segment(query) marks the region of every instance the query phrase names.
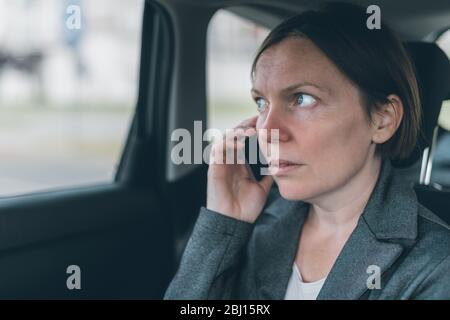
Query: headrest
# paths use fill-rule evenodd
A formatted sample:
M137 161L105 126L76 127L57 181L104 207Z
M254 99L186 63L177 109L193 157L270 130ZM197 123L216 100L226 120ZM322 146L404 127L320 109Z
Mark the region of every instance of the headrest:
M420 92L422 109L422 133L419 138L415 148L411 155L406 159L393 163L397 167L406 167L412 165L421 157L423 150L431 144L434 129L437 123L442 104L450 93L450 61L446 55L435 43L415 42L406 42L405 46L411 57L415 66L418 83Z

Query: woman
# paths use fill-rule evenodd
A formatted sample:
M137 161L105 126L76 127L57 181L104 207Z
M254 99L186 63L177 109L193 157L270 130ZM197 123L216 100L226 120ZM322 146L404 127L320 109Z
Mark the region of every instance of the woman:
M385 24L378 30L367 30L365 10L351 5L334 4L317 11L309 11L285 21L271 32L260 47L252 68L253 95L258 111L258 116L245 121L238 128L247 128L246 134L259 133L263 129L279 129L279 163L268 154L269 143L259 143L271 166L273 175L256 182L245 165L211 162L208 173L208 191L206 208L202 208L178 270L165 295L168 299L450 299L450 232L448 226L417 202L414 191L397 177L390 161L407 157L415 145L420 126L420 105L417 84L412 64L401 43ZM214 159L221 158L226 148L216 143L212 153ZM279 188L272 188L273 180ZM236 142L235 148L243 147Z

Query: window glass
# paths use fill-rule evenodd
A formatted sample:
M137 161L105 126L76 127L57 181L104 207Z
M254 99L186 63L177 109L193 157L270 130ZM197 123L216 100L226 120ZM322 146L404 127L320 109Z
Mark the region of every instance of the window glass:
M208 127L223 130L233 127L246 118L257 114L255 104L250 95L251 83L250 73L252 61L257 49L266 36L269 30L253 22L225 10L219 10L211 20L208 32L208 59L207 63L208 77Z
M433 160L433 168L432 170L431 181L450 188L450 100L448 100L443 103L439 117L438 124L439 122L439 130L435 153ZM450 30L441 35L437 41L437 43L450 59Z
M0 196L13 195L58 188L112 181L120 158L136 102L143 0L64 0L0 0Z

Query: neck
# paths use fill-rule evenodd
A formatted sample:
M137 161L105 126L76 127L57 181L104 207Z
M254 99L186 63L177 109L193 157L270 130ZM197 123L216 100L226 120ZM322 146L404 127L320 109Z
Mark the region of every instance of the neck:
M356 225L368 201L377 181L381 167L381 159L377 157L372 161L368 161L344 186L322 195L310 201L311 204L307 222L310 226L329 229L334 233L344 230L353 229Z

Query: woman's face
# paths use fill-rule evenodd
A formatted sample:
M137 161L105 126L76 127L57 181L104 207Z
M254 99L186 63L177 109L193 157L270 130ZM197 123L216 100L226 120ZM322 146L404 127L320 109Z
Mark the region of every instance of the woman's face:
M252 95L257 104L259 115L255 129L279 129L279 170L274 176L282 196L287 199L296 200L307 200L322 196L337 190L355 176L367 162L375 158L375 144L371 144L373 131L362 105L358 90L318 48L308 38L290 37L264 51L257 62L253 84ZM260 147L269 162L268 146L260 141ZM285 161L299 165L284 165Z

